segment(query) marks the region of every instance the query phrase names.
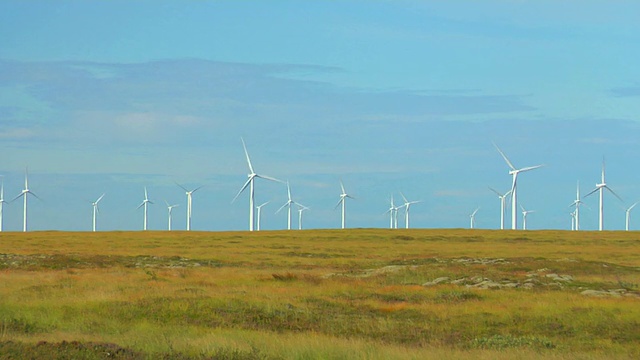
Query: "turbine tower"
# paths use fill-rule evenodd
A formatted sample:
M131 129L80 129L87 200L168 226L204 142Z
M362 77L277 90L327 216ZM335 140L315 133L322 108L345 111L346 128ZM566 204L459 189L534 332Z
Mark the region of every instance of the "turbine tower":
M167 205L168 213L168 231L172 231L172 209L180 205L177 204L171 205L165 200L165 204Z
M250 187L249 204L249 231L253 231L255 222L254 221L254 212L255 208L254 201L255 197L254 188L254 182L255 178L260 178L269 180L277 182L283 182L279 180L265 175L260 175L255 172L251 163L250 158L243 139L241 138L242 143L246 157L247 162L250 172L248 175L248 179L232 201L233 202L248 186Z
M309 208L305 206L298 204L299 205L298 214L299 212L298 225L299 225L297 229L302 230L302 215L304 211L309 210Z
M520 208L521 206L523 217L523 230L527 230L527 221L526 223L527 216L530 212L531 213L535 212L535 210L525 210L525 209L521 204Z
M304 206L292 200L289 182L287 180L286 185L287 183L288 198L287 202L280 207L276 212L276 214L282 210L283 208L288 207L288 216L287 229L291 231L291 206L294 204L301 206Z
M512 175L512 185L511 189L512 207L512 229L515 230L517 229L517 180L518 174L524 172L539 168L544 165L539 165L517 169L515 167L498 146L494 142L494 145L505 161L510 169L509 174Z
M479 208L476 208L470 216L470 229L474 229L475 227L475 216L479 210Z
M570 207L575 206L575 209L572 216L574 220L575 224L574 225L574 229L571 230L577 230L576 231L580 230L579 213L579 207L585 203L580 199L580 192L579 181L577 184L576 194L576 198L572 204L568 206Z
M191 230L192 208L192 194L201 188L202 186L196 188L192 190L188 190L183 186L177 183L175 184L177 185L185 191L187 198L187 217L186 230L189 231Z
M574 211L569 214L571 217L571 231L573 231L577 230L576 227L576 215L575 211Z
M511 190L510 190L504 194L502 194L490 187L489 188L489 189L498 195L501 204L500 219L500 229L503 230L505 225L505 219L506 199L509 194L511 194Z
M340 181L341 188L342 192L340 195L340 199L336 205L335 208L336 208L341 205L342 214L341 215L341 228L344 229L345 227L345 215L346 217L345 208L346 198L354 199L353 198L353 197L347 194L343 185L342 181Z
M261 230L261 211L262 207L268 204L270 202L268 201L256 207L257 211L257 226L256 230L259 231Z
M0 232L4 231L3 230L3 207L5 202L4 197L4 180L2 180L2 183L0 187Z
M147 188L145 187L144 186L145 197L141 204L136 208L139 209L140 207L144 207L144 209L143 230L147 231L147 220L148 208L148 204L154 204L148 198Z
M103 193L96 201L92 203L93 210L92 227L92 231L96 233L96 229L97 215L99 212L98 203L101 201L105 194Z
M422 201L408 201L406 197L405 197L403 193L400 193L405 203L401 206L405 208L405 228L408 229L409 229L409 214L410 206L413 204L421 202Z
M25 172L25 186L21 193L13 199L11 200L12 202L21 197L21 195L24 199L23 214L23 232L27 232L27 199L29 194L30 194L39 199L39 197L29 189L28 182L28 169L26 169Z
M631 210L639 203L637 202L626 209L625 210L625 215L626 213L625 220L625 225L626 223L625 230L628 231L629 231L630 215Z
M599 231L602 231L603 229L604 207L603 209L604 189L608 189L611 193L621 201L623 201L612 189L607 186L605 179L605 162L603 157L602 167L601 180L601 184L596 184L596 188L584 196L585 198L599 190Z

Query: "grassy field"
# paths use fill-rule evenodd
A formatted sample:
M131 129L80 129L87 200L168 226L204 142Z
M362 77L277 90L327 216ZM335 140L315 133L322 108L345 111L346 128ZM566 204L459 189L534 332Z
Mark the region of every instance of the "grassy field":
M0 233L0 358L143 359L411 359L640 359L640 232L609 232L355 229L341 230L255 232L125 232L81 233L56 232Z

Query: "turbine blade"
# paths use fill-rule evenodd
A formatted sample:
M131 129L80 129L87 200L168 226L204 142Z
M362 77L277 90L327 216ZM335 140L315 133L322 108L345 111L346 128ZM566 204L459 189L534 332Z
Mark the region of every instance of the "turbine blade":
M342 192L342 194L345 194L346 193L345 190L344 186L342 181L340 179L340 184Z
M494 143L493 144L494 146L498 151L506 162L507 164L511 169L512 170L516 170L516 169L510 161L498 146Z
M609 187L605 185L604 188L605 188L609 191L617 198L621 201L623 202L624 200L610 188Z
M24 192L18 195L10 201L8 202L10 203L16 200L25 194Z
M105 195L104 193L96 200L96 204L100 202Z
M636 202L628 208L629 211L633 209L638 203L639 202Z
M202 185L198 187L191 191L191 193L194 193L198 190L204 187L204 185Z
M246 157L247 162L250 170L251 174L254 174L255 173L252 166L248 152L244 141L242 137L241 138L241 139L243 147Z
M290 207L290 202L288 201L284 204L275 212L276 214L280 212L281 210L289 205Z
M275 178L269 176L263 175L257 175L256 173L256 177L272 181L281 183L285 183L285 182Z
M41 201L43 201L42 199L33 192L32 191L28 191L28 193L32 195L36 198Z
M334 210L339 207L344 200L344 198L341 198L336 205L335 204Z
M595 189L583 196L583 198L585 198L594 193L600 189L601 188L597 187Z
M181 188L186 192L188 192L188 191L185 187L180 184L176 182L174 183Z
M504 195L500 193L496 190L490 187L488 187L490 190L500 197L504 196Z
M518 170L520 172L524 172L539 168L545 165L542 164L540 165L539 165L528 167L523 168Z
M250 177L245 183L243 186L233 199L231 203L233 203L239 196L247 187L251 182L253 179L253 177Z

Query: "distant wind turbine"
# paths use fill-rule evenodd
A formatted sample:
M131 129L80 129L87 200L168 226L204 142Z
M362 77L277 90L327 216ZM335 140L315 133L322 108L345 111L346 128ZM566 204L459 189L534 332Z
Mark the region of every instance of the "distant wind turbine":
M5 202L4 197L4 178L0 187L0 232L4 231L3 230L3 207Z
M470 229L474 229L475 227L475 216L479 210L479 208L476 208L470 216Z
M147 231L147 220L148 208L148 204L154 204L148 198L147 188L145 186L144 188L145 197L142 203L136 208L139 209L140 207L144 207L144 209L143 230Z
M389 213L390 217L390 229L394 229L394 217L395 219L395 226L397 229L397 215L398 207L395 206L394 201L393 195L391 195L390 201L390 205L389 209L385 212L385 214Z
M579 210L580 206L584 204L580 197L580 191L579 182L577 183L576 194L576 198L573 203L569 205L570 207L575 206L575 210L572 214L575 223L574 230L578 231L579 229L580 231Z
M93 210L92 225L92 231L96 233L96 229L97 215L99 212L98 203L101 201L105 194L103 193L96 201L92 203Z
M271 201L268 201L256 207L257 211L257 226L256 230L259 231L261 230L261 209Z
M494 189L490 187L489 188L489 189L498 195L501 204L500 221L500 229L503 230L505 226L505 219L506 199L509 194L511 194L511 190L510 190L503 194L500 193Z
M577 230L576 227L576 215L575 211L574 211L570 213L571 219L571 230L573 231Z
M165 203L167 207L168 211L168 231L172 231L172 212L173 208L180 206L178 204L170 205L165 199Z
M304 211L309 210L309 208L305 206L301 205L299 205L298 214L299 212L298 225L299 225L298 228L300 230L302 230L302 215Z
M405 197L403 193L400 193L404 201L405 201L403 205L401 206L405 208L405 228L409 230L409 223L410 225L409 216L410 206L413 204L419 203L422 201L408 201L406 197Z
M177 185L185 191L187 198L187 217L186 230L189 231L191 230L192 208L192 194L201 188L203 187L201 186L196 188L192 190L189 190L183 186L177 183L175 184Z
M626 215L625 218L625 225L626 223L625 230L628 231L629 231L630 215L631 210L639 203L637 202L633 204L628 208L624 210Z
M544 165L539 165L533 166L517 169L515 167L507 157L498 146L494 143L495 147L501 155L509 167L510 169L509 174L512 175L511 200L512 198L512 229L515 230L517 229L517 180L518 174L524 172L539 168Z
M527 216L530 212L531 213L535 212L535 210L527 210L521 205L522 212L523 218L523 230L527 230L527 224L526 219L527 221Z
M340 199L336 205L335 208L336 208L341 205L341 228L344 229L345 227L345 218L346 214L345 209L346 198L354 199L353 198L353 197L346 193L343 183L340 181L341 190Z
M287 185L288 199L276 212L276 213L280 212L283 208L287 207L288 209L288 216L287 229L291 231L291 206L295 204L300 206L304 206L292 200L290 186L288 180L286 183Z
M605 162L603 157L602 167L601 180L601 184L596 184L596 188L584 196L585 198L599 190L599 231L603 231L603 227L604 209L603 205L604 193L604 189L608 190L616 197L621 201L624 201L606 184L605 177Z
M24 199L23 214L23 232L27 232L27 200L29 193L38 199L40 198L33 192L29 189L28 182L28 169L26 169L25 172L25 187L20 194L10 201L12 202L21 197L21 195Z
M254 230L254 212L255 208L254 201L255 197L254 188L254 182L255 178L260 178L277 182L283 182L279 180L265 175L260 175L255 172L251 163L247 149L243 139L241 138L242 143L246 157L247 162L250 172L248 175L248 179L232 201L233 202L248 186L250 187L249 204L250 211L249 214L249 230L252 231Z

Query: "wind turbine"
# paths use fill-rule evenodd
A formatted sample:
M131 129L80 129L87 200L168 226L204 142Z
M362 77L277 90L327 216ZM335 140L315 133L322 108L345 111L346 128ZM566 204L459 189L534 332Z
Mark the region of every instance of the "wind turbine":
M573 216L575 223L574 229L577 231L580 230L579 213L579 207L585 203L580 199L580 191L579 182L577 183L576 196L576 200L568 207L575 206L575 209L572 216Z
M292 200L289 182L287 180L286 185L287 183L288 198L287 202L280 207L276 212L276 214L282 210L283 208L288 207L288 222L287 229L291 231L291 206L294 204L301 206L304 206Z
M524 172L539 168L544 165L539 165L533 166L517 169L515 167L498 146L494 142L494 145L505 161L510 169L509 174L512 175L511 200L512 198L512 229L515 230L517 229L517 180L518 174Z
M573 231L577 230L576 225L576 215L575 211L574 211L569 214L571 217L571 230Z
M23 216L23 232L27 232L27 199L29 194L30 194L39 199L39 197L29 189L28 184L28 169L26 169L25 172L25 187L20 194L10 201L12 202L21 197L21 195L24 199Z
M340 181L341 188L342 192L340 195L340 199L336 205L335 208L336 208L341 205L342 214L341 215L341 228L344 229L345 227L345 208L346 198L354 199L353 198L353 197L347 194L343 185L342 181Z
M531 213L535 212L535 210L525 210L525 208L521 205L522 212L523 218L523 230L527 230L526 224L527 225L526 221L527 217L528 214Z
M256 207L257 211L257 231L260 231L261 225L261 208L269 203L271 201L268 201Z
M139 209L140 207L144 207L144 209L143 230L147 231L147 215L148 205L149 203L154 204L148 198L147 188L145 187L144 186L145 197L141 204L136 208Z
M470 216L470 229L474 229L475 225L475 216L479 210L479 208L476 208Z
M165 204L167 205L168 213L168 231L172 231L172 212L173 208L179 206L178 204L170 205L165 199ZM190 196L189 197L190 199Z
M599 201L600 199L599 208L599 231L603 231L603 222L604 212L603 205L604 191L605 187L608 190L616 197L621 201L624 201L612 190L607 185L605 179L605 163L603 157L602 167L601 180L601 184L596 184L596 188L584 196L585 198L599 190Z
M0 232L4 231L3 230L3 207L5 202L4 197L4 178L0 187Z
M183 186L177 183L176 184L186 192L187 200L187 219L186 230L189 231L191 230L192 208L192 194L201 188L202 186L196 188L192 190L188 190Z
M405 225L406 229L409 229L409 214L410 206L413 204L421 202L422 201L408 201L406 197L405 197L403 193L400 193L405 203L401 206L405 208Z
M639 203L637 202L626 209L625 210L626 215L625 220L625 225L626 223L625 230L628 231L629 231L630 213L633 208Z
M298 204L299 206L298 213L299 211L298 228L300 230L302 230L302 214L305 210L309 210L309 208L305 206Z
M254 189L254 182L255 178L260 178L269 180L277 182L283 182L279 180L265 175L260 175L255 172L251 163L247 149L243 139L241 138L242 143L246 157L247 162L250 172L248 175L248 179L232 201L233 202L248 186L250 187L249 204L250 211L249 214L249 230L252 231L254 230L254 212L255 208L254 203L255 196Z
M497 194L501 203L500 222L500 229L503 230L504 228L505 223L505 219L504 214L505 216L506 203L506 199L509 194L511 194L511 190L503 194L500 193L494 189L490 187L488 188L496 194Z
M385 212L385 214L389 213L390 215L390 229L394 229L394 217L395 219L395 226L397 229L397 215L398 207L395 206L394 201L393 195L391 195L390 201L390 205L389 209Z
M93 232L96 232L96 225L97 215L99 212L98 203L101 201L105 194L103 193L96 201L92 203L93 210L92 227Z

